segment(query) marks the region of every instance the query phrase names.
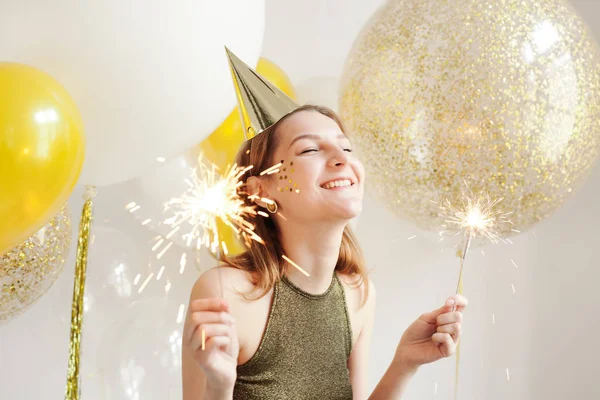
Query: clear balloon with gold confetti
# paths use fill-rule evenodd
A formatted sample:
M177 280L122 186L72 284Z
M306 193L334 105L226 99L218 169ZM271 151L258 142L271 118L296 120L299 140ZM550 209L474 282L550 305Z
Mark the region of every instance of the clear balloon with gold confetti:
M400 0L388 2L372 17L355 42L346 62L340 90L340 109L358 152L366 166L370 188L398 215L427 230L438 231L445 221L438 208L445 200L460 204L465 181L474 193L485 192L492 199L502 198L502 210L511 213L512 224L500 225L498 235L503 236L527 229L552 213L586 178L600 152L600 76L598 49L588 29L566 1L506 0Z
M40 298L54 283L62 271L66 259L68 255L72 235L70 214L67 206L63 206L59 213L38 231L23 242L0 256L0 323L5 322L24 312Z

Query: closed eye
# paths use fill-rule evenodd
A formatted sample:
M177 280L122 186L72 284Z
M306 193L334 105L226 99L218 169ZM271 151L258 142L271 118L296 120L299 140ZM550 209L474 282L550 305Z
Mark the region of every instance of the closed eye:
M345 151L350 152L354 151L351 149L342 149Z
M318 150L314 148L309 148L311 149L307 149L301 152L300 154L303 154L308 153L314 151L316 152Z

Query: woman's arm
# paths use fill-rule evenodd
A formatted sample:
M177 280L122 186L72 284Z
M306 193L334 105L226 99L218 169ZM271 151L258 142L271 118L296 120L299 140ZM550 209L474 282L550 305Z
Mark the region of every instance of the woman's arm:
M450 297L443 306L435 310L423 314L406 329L396 350L392 363L373 392L370 398L375 400L400 398L405 391L410 378L416 373L420 365L430 363L452 355L455 353L461 334L462 311L467 307L468 301L464 296L457 294ZM452 310L456 305L456 311Z
M366 399L368 394L368 375L369 351L371 335L374 321L376 292L373 282L369 279L369 296L365 304L366 319L356 342L353 347L348 361L348 365L353 395L353 399L360 400Z
M186 346L182 346L182 372L183 400L221 400L232 399L233 395L233 387L229 390L216 389L211 387L208 383L205 374L196 361L190 349ZM201 299L216 298L220 296L219 287L218 272L216 267L203 273L196 282L193 287L190 297L190 305L194 300ZM192 327L193 323L190 319L190 308L188 305L188 311L183 331L188 332Z
M374 400L401 399L411 378L412 378L417 371L417 369L407 368L400 363L394 360L390 365L382 378L379 382L369 398L369 400Z

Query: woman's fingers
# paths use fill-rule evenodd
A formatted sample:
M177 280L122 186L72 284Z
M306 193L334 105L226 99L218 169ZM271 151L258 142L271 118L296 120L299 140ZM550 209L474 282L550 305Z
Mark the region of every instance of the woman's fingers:
M455 352L457 344L453 341L451 336L446 333L438 333L433 334L432 338L433 342L438 343L441 347L442 354L447 357L451 355Z
M216 323L232 325L235 323L235 319L228 312L222 311L218 312L210 311L198 311L192 312L189 316L189 322L187 327L187 331L184 333L184 337L189 340L197 329L198 326L202 324L207 324Z
M190 303L189 312L202 311L229 311L229 307L228 303L224 300L219 298L202 298L194 300Z
M186 328L183 334L183 338L185 341L189 341L194 333L198 324L205 323L232 323L233 318L230 319L226 317L230 312L228 303L224 300L219 298L204 298L202 299L197 299L191 302L190 303L188 311L188 320L186 323Z
M206 346L209 341L214 338L221 337L226 337L231 339L231 334L233 330L232 326L225 324L202 324L198 326L191 339L191 346L194 351L201 350L203 349L202 343L204 342L204 350L206 350Z
M468 300L467 298L460 294L456 294L451 296L446 300L446 301L445 305L449 307L453 307L455 311L457 311L462 312L468 305Z
M232 338L228 336L216 336L207 340L205 344L205 350L207 353L220 348L229 346L232 342ZM199 350L202 351L201 347Z
M449 324L443 325L438 326L437 331L439 333L441 333L450 334L455 341L457 340L461 332L461 324L459 323L453 323Z
M463 319L463 315L461 312L455 311L453 312L449 312L442 314L437 317L436 322L439 325L444 325L452 323L462 323Z

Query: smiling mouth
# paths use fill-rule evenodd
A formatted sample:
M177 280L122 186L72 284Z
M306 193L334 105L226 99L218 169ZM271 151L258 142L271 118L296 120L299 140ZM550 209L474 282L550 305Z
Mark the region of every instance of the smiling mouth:
M321 188L328 190L339 188L345 188L353 186L355 183L347 179L341 179L343 180L338 180L325 183L325 184L321 185Z

